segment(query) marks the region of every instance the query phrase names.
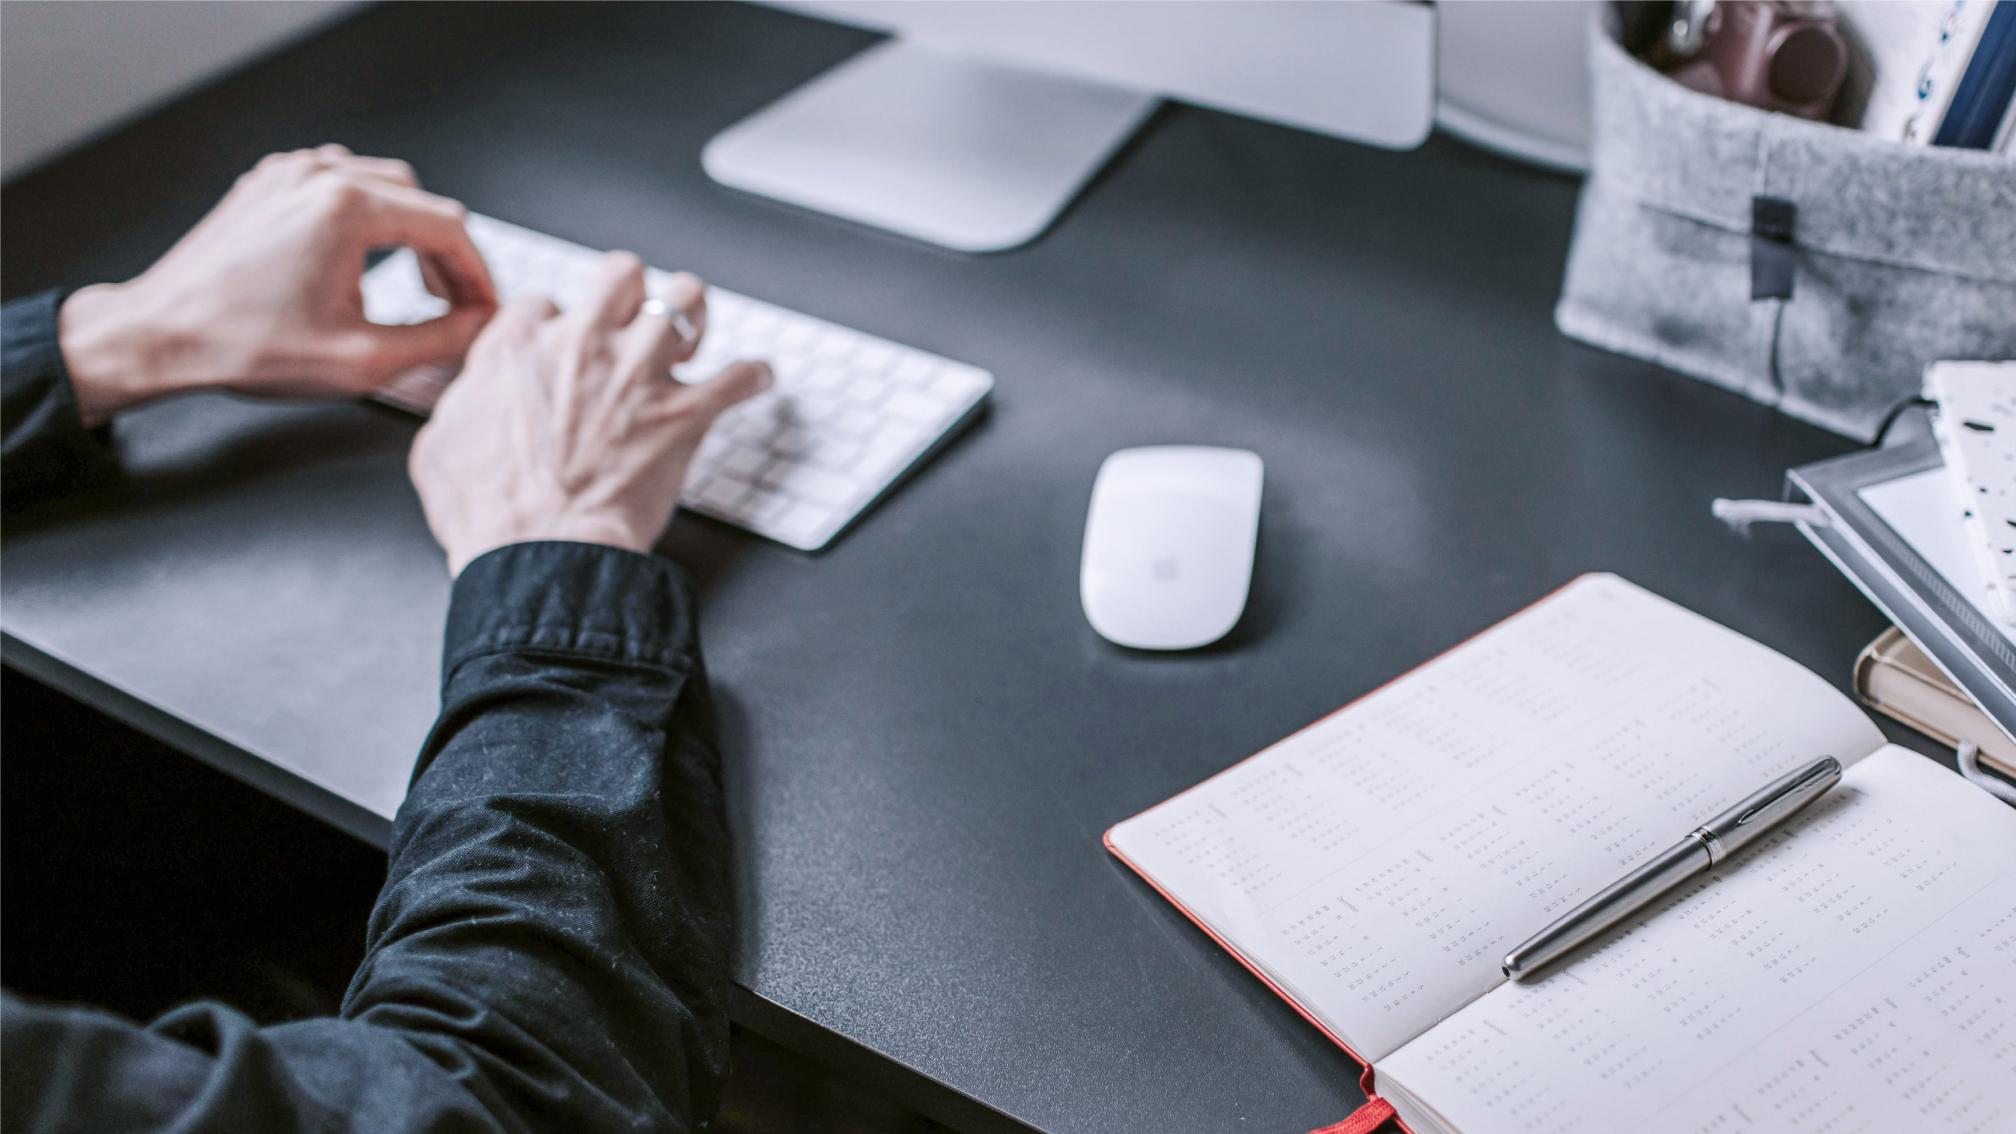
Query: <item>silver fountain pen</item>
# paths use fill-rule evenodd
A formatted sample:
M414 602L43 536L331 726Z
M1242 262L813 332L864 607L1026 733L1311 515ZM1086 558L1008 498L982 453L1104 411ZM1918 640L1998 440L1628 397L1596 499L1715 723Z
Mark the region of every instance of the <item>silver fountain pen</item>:
M1523 980L1696 876L1709 870L1824 794L1840 780L1843 768L1835 758L1827 757L1778 779L1691 832L1676 845L1632 871L1510 952L1503 961L1504 975L1515 981Z

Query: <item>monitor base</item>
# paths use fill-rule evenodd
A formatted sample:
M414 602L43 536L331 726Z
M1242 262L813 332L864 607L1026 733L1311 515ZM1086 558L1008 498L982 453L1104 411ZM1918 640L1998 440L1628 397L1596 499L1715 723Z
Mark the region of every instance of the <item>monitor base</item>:
M893 40L864 51L712 138L702 153L703 168L723 185L960 251L1001 251L1027 243L1042 233L1148 115L1159 101L1151 95L1086 80L1029 70Z

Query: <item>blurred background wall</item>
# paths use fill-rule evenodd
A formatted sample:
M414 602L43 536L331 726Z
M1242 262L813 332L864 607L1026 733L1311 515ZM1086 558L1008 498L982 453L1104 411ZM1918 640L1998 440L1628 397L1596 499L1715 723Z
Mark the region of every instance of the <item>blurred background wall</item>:
M172 0L168 2L89 0L7 0L0 4L0 178L11 178L72 146L117 125L212 76L302 36L358 6L358 0L294 0L284 3L240 3L229 0Z

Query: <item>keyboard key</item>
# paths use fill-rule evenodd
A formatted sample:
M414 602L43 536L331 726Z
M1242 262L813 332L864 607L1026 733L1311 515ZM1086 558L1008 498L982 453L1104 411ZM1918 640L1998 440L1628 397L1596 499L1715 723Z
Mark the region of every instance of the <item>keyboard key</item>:
M767 447L770 452L785 457L797 457L810 451L815 443L811 434L801 427L794 425L789 425L780 429L768 440Z
M836 506L850 502L858 489L858 482L848 476L809 465L779 462L766 469L763 478L765 485L806 501Z
M806 456L808 460L823 467L841 471L851 471L866 450L861 442L834 436L818 438Z
M850 359L859 343L858 335L834 326L828 325L821 328L812 341L810 349L815 356L829 362L842 362Z
M736 409L723 414L715 427L723 431L738 444L745 446L761 441L774 431L775 422L762 414L749 412L743 409Z
M796 393L791 396L791 413L794 420L813 425L827 421L843 409L843 404L836 399L812 393Z
M756 396L727 412L737 420L747 423L750 431L742 436L766 437L782 425L788 414L788 398L774 390Z
M856 462L856 470L861 476L880 477L906 463L915 449L914 436L909 430L886 425L864 441L862 457Z
M818 536L830 521L830 515L825 511L803 503L795 503L773 523L787 539L800 543L808 543Z
M730 450L721 459L720 466L725 472L754 481L771 460L764 451L759 449L738 447Z
M821 363L813 363L810 368L804 375L802 383L803 388L810 391L829 392L842 391L848 384L848 374L837 366Z
M726 475L716 475L702 479L692 493L693 502L698 506L732 512L754 488L749 482Z
M717 461L727 453L732 446L732 442L719 429L711 429L702 441L696 452L696 460Z
M903 354L890 369L891 376L899 381L915 385L923 385L931 380L937 369L937 363L928 356L912 351Z
M836 431L850 436L861 437L875 429L881 420L874 414L859 407L849 406L834 416L830 426Z
M787 495L762 487L754 487L742 501L738 511L756 522L773 523L796 503Z
M739 332L753 341L759 341L772 337L779 326L780 318L777 310L766 305L742 304Z
M889 414L919 422L932 422L943 416L943 403L934 398L906 389L897 391L889 397L883 408Z
M890 392L889 386L871 376L859 374L850 374L842 390L843 396L855 406L871 410L880 405Z
M879 371L885 371L896 361L898 348L888 342L880 340L864 340L853 356L853 364L860 369Z
M793 351L809 351L812 343L819 332L809 321L794 321L787 321L779 331L776 338L777 345L780 350Z
M961 364L948 362L940 365L932 381L932 387L940 395L948 400L968 397L984 389L990 380L985 371Z

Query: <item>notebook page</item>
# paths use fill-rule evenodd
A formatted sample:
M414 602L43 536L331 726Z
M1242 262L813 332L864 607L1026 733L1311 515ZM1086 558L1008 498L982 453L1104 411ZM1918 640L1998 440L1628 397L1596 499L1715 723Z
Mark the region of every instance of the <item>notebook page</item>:
M1366 698L1195 788L1112 829L1114 848L1368 1060L1377 1060L1493 986L1503 954L1547 921L1772 777L1827 753L1850 762L1882 744L1865 715L1814 675L1759 645L1613 576L1593 574Z
M1851 769L1830 795L1723 869L1662 903L1538 983L1502 985L1378 1065L1378 1076L1466 1134L1635 1130L1659 1134L1745 1134L1768 1131L1990 1131L2016 1122L2016 944L2016 812L1922 756L1892 746Z

